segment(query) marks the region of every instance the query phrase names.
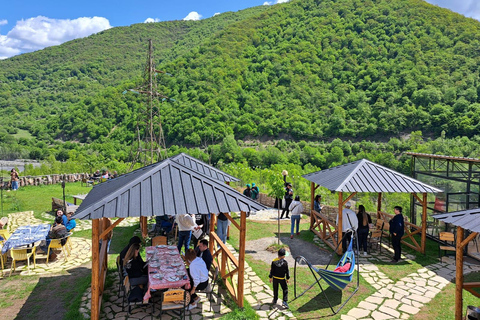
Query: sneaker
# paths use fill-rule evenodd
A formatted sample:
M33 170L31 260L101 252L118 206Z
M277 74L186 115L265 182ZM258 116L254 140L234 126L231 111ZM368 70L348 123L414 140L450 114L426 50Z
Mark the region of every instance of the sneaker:
M283 307L287 309L289 308L288 303L285 301L283 301L282 304Z
M297 232L297 236L300 235L300 232Z
M393 259L389 262L394 264L398 263L398 261L394 259Z
M201 299L200 296L198 296L194 299L193 304L197 305L197 304L200 300Z
M367 256L367 252L364 252L363 255L366 256Z
M272 303L274 306L277 302L277 300L275 299L274 300L273 298Z
M196 302L194 303L189 305L188 308L189 311L196 308L197 307L197 303Z
M292 236L291 234L290 239L293 239L293 235Z

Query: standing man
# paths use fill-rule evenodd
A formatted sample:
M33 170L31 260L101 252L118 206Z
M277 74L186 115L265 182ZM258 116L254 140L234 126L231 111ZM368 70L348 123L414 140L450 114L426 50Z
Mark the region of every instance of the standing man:
M401 254L401 239L404 234L404 218L402 214L402 207L396 205L394 208L395 215L390 221L390 227L389 231L392 236L392 244L394 251L394 256L390 263L396 263L400 260Z
M178 214L176 217L176 222L178 226L178 239L177 248L180 253L183 244L185 248L185 254L188 250L190 245L192 230L196 229L195 219L189 214Z
M354 211L350 209L351 207L351 201L347 201L345 207L342 211L342 247L343 253L345 253L351 240L352 232L346 232L349 230L353 230L353 232L356 232L358 225L358 220ZM337 213L336 223L338 226L338 215Z
M19 184L19 176L16 170L14 168L12 169L11 170L11 187L13 191L14 191L18 190Z

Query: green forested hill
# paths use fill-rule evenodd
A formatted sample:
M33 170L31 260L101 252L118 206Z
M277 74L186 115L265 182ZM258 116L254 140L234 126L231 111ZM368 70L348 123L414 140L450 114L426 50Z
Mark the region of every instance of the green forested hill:
M316 141L332 139L337 137L366 139L395 137L404 132L419 130L431 136L439 136L442 131L449 137L472 136L478 133L479 119L480 22L416 0L295 0L285 4L254 8L236 13L228 13L200 21L177 21L110 29L99 34L40 51L0 61L0 104L3 130L15 133L17 128L26 130L37 138L36 146L26 139L17 142L37 149L33 156L44 157L42 143L53 143L54 139L97 144L96 149L119 158L126 157L121 146L134 138L133 122L141 97L121 94L124 89L138 85L146 55L146 39L154 39L157 68L171 73L174 77L161 77L159 89L177 101L162 104L164 127L168 144L185 144L198 146L221 141L226 135L233 134L239 139L283 137ZM11 142L12 136L0 131L0 142Z

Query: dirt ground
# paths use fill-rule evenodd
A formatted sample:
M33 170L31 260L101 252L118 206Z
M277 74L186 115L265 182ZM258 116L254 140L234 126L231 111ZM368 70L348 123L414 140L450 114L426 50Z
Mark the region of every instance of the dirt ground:
M331 253L313 244L294 237L292 240L290 237L280 237L280 243L283 244L288 245L289 249L288 248L289 255L287 255L286 259L290 267L293 267L295 262L294 259L298 256L304 256L312 265L326 265L329 261L331 257ZM273 259L277 257L277 253L273 253L266 250L267 247L272 244L277 244L278 241L276 237L270 237L246 242L246 254L250 255L255 259L270 264Z
M60 274L55 274L51 276L18 276L10 279L6 278L0 280L0 300L13 304L2 309L2 320L36 319L63 319L68 308L68 302L64 299L72 294L72 285L76 284L78 279L86 277L91 274L91 265L87 264Z

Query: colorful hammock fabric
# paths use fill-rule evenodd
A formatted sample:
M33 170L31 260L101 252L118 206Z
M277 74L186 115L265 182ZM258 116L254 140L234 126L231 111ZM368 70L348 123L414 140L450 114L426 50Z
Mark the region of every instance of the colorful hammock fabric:
M337 267L343 266L345 263L350 262L351 264L349 270L346 272L336 272L332 270L318 269L312 266L312 269L316 271L331 287L338 290L342 290L351 282L355 268L355 255L353 251L352 245L353 241L351 240L347 250L338 263Z

